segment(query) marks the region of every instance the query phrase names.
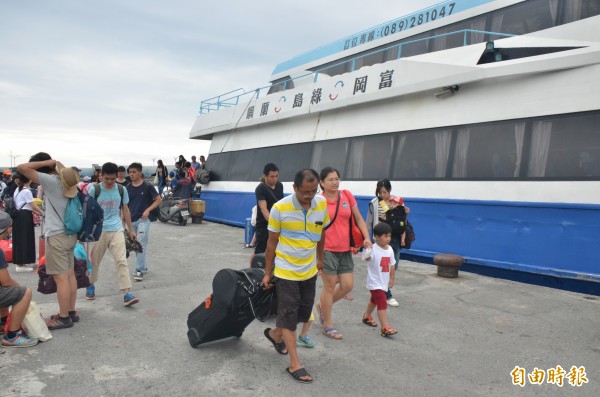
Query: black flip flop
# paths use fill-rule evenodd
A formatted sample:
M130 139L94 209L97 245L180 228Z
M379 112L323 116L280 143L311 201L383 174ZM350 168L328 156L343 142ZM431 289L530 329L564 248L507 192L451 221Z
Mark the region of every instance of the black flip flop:
M290 371L289 368L286 368L286 372L296 381L300 383L307 384L312 383L314 379L313 380L311 376L311 380L305 380L301 378L307 375L310 376L310 375L306 370L305 368L301 368L293 372Z
M284 352L282 351L287 348L284 341L277 343L275 341L269 334L271 330L271 328L265 328L264 333L265 337L272 343L275 349L279 354L286 355L289 353L287 352L288 351Z

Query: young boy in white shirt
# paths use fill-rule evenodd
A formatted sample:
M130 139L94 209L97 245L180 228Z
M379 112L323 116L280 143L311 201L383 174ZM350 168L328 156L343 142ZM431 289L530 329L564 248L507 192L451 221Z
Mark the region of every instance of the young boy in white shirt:
M366 287L370 290L371 298L362 319L363 323L372 327L378 327L372 316L372 312L377 308L377 315L381 325L381 336L385 337L396 334L398 331L390 327L387 321L387 304L386 291L393 286L394 280L394 271L395 259L393 250L389 245L391 240L392 230L390 225L380 222L373 229L376 244L373 245L372 252L369 257L364 259L368 261L367 274L367 282Z

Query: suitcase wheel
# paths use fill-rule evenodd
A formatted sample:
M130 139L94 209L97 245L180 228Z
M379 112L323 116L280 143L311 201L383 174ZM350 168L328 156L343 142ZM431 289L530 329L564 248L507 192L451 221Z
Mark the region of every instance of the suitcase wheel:
M200 339L197 330L193 328L190 328L187 333L188 338L189 342L192 347L195 347L199 345Z

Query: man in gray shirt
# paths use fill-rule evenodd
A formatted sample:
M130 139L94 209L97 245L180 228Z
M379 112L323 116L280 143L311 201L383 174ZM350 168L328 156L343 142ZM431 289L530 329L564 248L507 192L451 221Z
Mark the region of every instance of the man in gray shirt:
M46 264L47 274L52 275L57 287L57 295L59 306L59 313L51 316L47 323L48 328L52 330L72 327L74 322L79 322L79 315L75 309L77 290L77 283L74 271L74 248L77 241L76 235L66 235L64 223L64 216L67 204L69 198L76 197L79 178L78 172L70 168L66 168L59 162L52 159L49 154L41 152L31 157L29 163L18 165L18 172L27 177L33 182L41 185L44 191L45 213L45 226Z

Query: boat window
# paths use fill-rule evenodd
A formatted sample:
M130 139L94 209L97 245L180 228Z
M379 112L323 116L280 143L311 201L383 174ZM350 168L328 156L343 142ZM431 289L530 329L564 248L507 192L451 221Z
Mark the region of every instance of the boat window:
M535 0L523 2L517 5L493 12L490 30L493 32L499 32L520 35L552 27L556 25L559 8L559 2L546 0Z
M231 163L231 152L224 152L222 153L216 153L210 154L206 160L206 167L210 172L210 179L216 181L225 180L229 180L229 166Z
M315 142L313 146L313 152L311 164L311 167L318 172L325 167L328 166L338 169L342 174L342 178L346 178L344 175L349 143L347 139L341 139L339 140L335 140Z
M274 81L273 81L271 86L268 91L268 94L279 92L286 90L293 89L294 87L294 83L290 76L286 76L283 78L278 79Z
M241 151L231 152L232 158L230 158L230 163L229 180L234 181L240 181L251 180L251 178L256 179L260 177L260 171L258 176L256 175L250 175L249 169L249 165L253 163L254 150L245 150Z
M600 114L581 116L571 116L535 121L532 125L530 152L527 173L527 177L568 178L595 177L600 176Z
M564 7L563 12L562 23L568 23L593 16L600 14L600 2L597 0L570 0L562 2Z
M278 164L280 171L280 180L289 181L293 181L296 172L307 167L311 158L313 150L313 143L302 143L300 144L296 144L278 147L277 150L281 158L281 165ZM320 169L317 170L319 173Z
M394 145L395 136L390 134L383 135L357 138L351 138L350 151L347 170L345 178L352 179L379 179L383 175L389 175L390 167Z
M445 158L443 171L440 171L442 177L446 176L445 168L447 162L450 139L448 134L446 142L441 139L436 139L436 133L433 131L420 131L411 133L403 133L399 135L396 152L392 167L392 179L408 179L435 178L436 174L436 153L438 149L435 142L438 141L440 153L441 157ZM378 179L384 177L380 175Z
M522 157L522 151L526 122L511 122L505 123L498 123L483 125L476 125L459 128L456 135L452 168L452 178L514 178L519 176L519 170Z

